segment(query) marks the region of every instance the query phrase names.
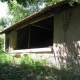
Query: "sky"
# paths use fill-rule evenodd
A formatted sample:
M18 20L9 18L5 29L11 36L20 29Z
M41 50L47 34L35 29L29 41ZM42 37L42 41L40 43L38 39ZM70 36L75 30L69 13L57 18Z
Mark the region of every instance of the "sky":
M0 1L0 18L5 17L7 13L7 3L1 3Z
M7 11L8 6L6 2L2 3L1 1L0 4L0 18L5 17L6 17ZM44 3L41 7L40 5L41 10L44 6ZM11 17L11 16L10 15L10 17Z

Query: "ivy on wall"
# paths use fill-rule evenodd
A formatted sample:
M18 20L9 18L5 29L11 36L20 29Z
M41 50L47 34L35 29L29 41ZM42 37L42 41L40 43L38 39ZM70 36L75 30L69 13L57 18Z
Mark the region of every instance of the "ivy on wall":
M73 7L74 2L76 2L80 4L80 0L68 0L71 7L72 5Z
M66 34L69 27L70 22L73 11L73 7L72 9L69 9L63 12L62 17L63 25L62 26L64 33L64 43L66 40Z

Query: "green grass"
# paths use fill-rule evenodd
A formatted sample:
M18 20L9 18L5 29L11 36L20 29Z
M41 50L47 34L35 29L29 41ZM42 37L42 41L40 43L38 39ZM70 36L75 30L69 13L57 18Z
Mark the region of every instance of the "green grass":
M52 67L47 66L46 61L42 60L38 60L40 61L31 58L28 56L17 59L15 59L8 54L0 54L0 80L80 80L80 76L75 74L74 73L74 69L65 70L64 68L60 70L56 69L58 68ZM45 62L45 66L44 64Z

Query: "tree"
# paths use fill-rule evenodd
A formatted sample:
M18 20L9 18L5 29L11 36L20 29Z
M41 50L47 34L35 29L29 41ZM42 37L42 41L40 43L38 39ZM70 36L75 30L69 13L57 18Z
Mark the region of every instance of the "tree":
M13 16L12 23L13 25L14 23L19 21L32 14L40 10L41 9L34 7L36 6L31 5L33 6L27 7L25 9L25 7L19 4L15 1L12 1L13 6L8 9L9 11L8 10L8 15L9 15Z
M11 23L12 22L10 17L8 16L6 17L2 17L0 20L0 26L3 26L4 28L8 27Z
M40 8L39 7L35 8L37 7L32 5L31 6L27 8L26 6L26 8L23 6L19 4L14 0L13 0L11 4L13 4L13 6L8 8L7 15L7 17L4 17L0 19L0 25L6 27L7 27L21 20L34 13L40 10ZM10 18L11 17L13 18Z
M50 5L58 2L62 0L16 0L18 4L19 3L21 5L25 6L25 7L28 7L34 4L37 6L41 5L42 3L45 3L46 5ZM2 2L7 2L9 6L13 6L12 1L15 1L15 0L1 0ZM68 1L70 4L73 4L74 2L77 2L80 3L80 0L65 0ZM63 1L63 0L62 1Z
M2 51L4 47L4 34L0 35L0 51ZM3 26L0 26L0 31L1 31L5 28Z
M1 2L7 2L9 6L13 6L12 2L14 1L18 1L16 2L19 3L19 4L24 6L27 7L28 7L34 4L39 5L43 3L44 2L50 2L54 0L1 0Z

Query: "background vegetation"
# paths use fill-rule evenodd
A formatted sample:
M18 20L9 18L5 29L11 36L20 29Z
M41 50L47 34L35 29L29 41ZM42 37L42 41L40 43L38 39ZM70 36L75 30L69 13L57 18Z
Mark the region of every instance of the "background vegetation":
M4 49L4 34L0 35L0 51L1 53ZM0 26L0 31L2 31L4 29L3 26Z

